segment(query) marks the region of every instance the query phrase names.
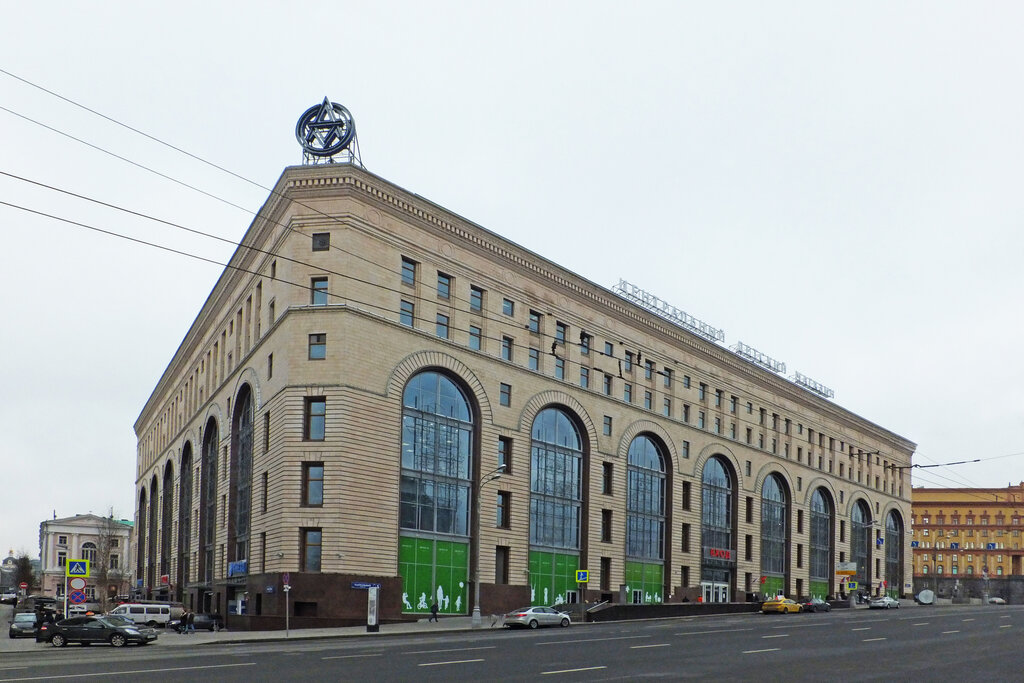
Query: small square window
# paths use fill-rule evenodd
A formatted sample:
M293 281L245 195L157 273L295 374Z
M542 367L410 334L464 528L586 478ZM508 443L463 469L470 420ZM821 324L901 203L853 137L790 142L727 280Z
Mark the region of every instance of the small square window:
M512 388L510 384L500 383L500 393L499 395L500 405L505 406L510 406L511 402L511 396Z
M515 307L514 302L506 298L503 299L502 310L503 314L507 316L514 316L514 309Z
M327 335L322 333L309 335L308 358L311 360L321 360L326 358L326 343Z
M312 236L312 251L325 251L330 249L330 233L314 233Z

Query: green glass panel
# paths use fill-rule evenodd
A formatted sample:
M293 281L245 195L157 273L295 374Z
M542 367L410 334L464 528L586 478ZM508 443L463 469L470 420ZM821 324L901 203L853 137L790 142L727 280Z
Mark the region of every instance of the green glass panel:
M403 612L427 613L432 602L437 599L440 612L452 614L468 614L468 543L401 537L399 545L399 566L403 580Z
M626 586L629 592L628 599L632 600L632 591L642 591L642 604L658 604L664 602L663 589L664 567L659 564L627 561L625 567Z
M761 593L765 596L771 596L783 594L783 578L776 576L766 576L766 581L762 584Z
M810 585L811 596L823 599L828 595L829 585L828 581L810 581L809 587Z

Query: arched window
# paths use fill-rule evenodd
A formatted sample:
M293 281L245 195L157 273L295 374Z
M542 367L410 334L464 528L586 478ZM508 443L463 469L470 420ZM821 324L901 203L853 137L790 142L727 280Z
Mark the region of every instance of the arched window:
M574 421L566 411L553 407L542 410L534 420L532 428L531 455L530 542L530 578L533 604L551 604L574 599L576 587L575 572L578 568L582 511L583 440Z
M235 402L235 411L232 428L232 454L230 467L231 493L231 515L233 523L232 532L233 541L229 541L229 546L232 550L233 562L248 560L249 550L251 511L253 417L252 392L248 385L243 385Z
M465 393L450 377L435 371L425 371L410 379L403 393L402 442L400 485L400 526L399 569L403 579L403 603L405 612L427 612L431 603L436 600L441 612L465 614L468 610L470 510L475 451L474 440L474 411Z
M833 569L832 557L833 527L831 498L824 489L819 488L814 491L811 499L810 522L810 581L811 593L814 597L825 598L830 592L830 585Z
M854 505L851 517L851 561L857 563L857 580L866 588L870 588L872 584L872 578L870 558L871 548L871 533L872 523L871 514L866 502L859 499Z
M162 488L160 527L160 575L168 575L170 571L172 547L173 507L174 502L173 487L173 464L169 462L165 465Z
M150 490L153 494L153 499L149 507L148 532L146 586L151 593L157 589L156 574L157 566L156 562L158 519L159 514L158 503L158 494L159 488L157 476L153 475L151 479Z
M642 434L633 440L628 451L627 490L626 569L625 574L631 601L635 603L661 603L664 589L663 570L665 527L665 489L666 485L665 460L662 450L654 440Z
M192 446L191 442L186 442L183 448L180 470L178 522L178 559L177 592L176 599L181 602L183 595L183 588L191 579L190 570L191 514L193 497Z
M148 502L146 489L144 488L140 491L139 498L139 503L137 521L136 527L138 531L137 562L136 565L136 576L141 577L145 577L145 563L147 539Z
M702 528L701 532L702 556L701 581L704 601L728 602L735 565L734 524L734 477L728 465L721 457L716 456L707 460L702 473Z
M929 566L928 564L924 564L923 566L922 564L922 574L928 574L929 572Z
M764 481L762 488L761 545L761 569L764 579L762 590L766 595L775 595L787 593L786 571L787 527L787 499L783 483L777 474L771 474Z
M203 444L200 487L200 545L201 549L200 560L200 573L204 583L209 583L214 579L215 564L217 489L219 435L216 421L211 418L208 422L203 437Z
M904 556L903 552L903 527L902 518L895 510L889 512L886 518L885 545L886 579L888 595L898 598L902 592L904 578L903 573ZM969 568L968 573L973 573L973 568Z
M91 542L84 542L81 547L81 558L89 561L94 568L98 558L98 550L96 544Z

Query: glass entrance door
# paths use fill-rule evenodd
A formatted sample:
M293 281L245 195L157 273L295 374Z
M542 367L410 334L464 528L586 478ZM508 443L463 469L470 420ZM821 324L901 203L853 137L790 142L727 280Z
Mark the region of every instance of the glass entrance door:
M703 603L726 603L730 601L729 589L729 585L725 583L710 581L706 581L701 583Z

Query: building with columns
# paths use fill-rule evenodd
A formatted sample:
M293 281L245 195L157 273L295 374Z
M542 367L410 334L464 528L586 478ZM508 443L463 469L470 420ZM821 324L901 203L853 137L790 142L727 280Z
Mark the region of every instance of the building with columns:
M66 591L66 563L72 560L88 560L90 572L84 592L89 604L104 609L110 600L129 591L131 577L130 542L133 522L100 516L89 513L43 521L40 525L40 586L42 595L63 599Z
M615 602L746 601L761 593L833 595L839 591L836 563L854 561L862 584L900 594L910 591L909 519L912 442L851 412L746 353L730 350L696 326L644 304L644 296L606 289L352 163L287 167L249 229L137 418L136 577L141 595L183 600L192 609L227 612L229 626L257 629L283 627L285 577L290 585L291 627L364 623L367 585L379 584L382 621L420 618L436 598L442 614L468 614L476 604L488 615L523 605L605 599ZM578 584L576 571L586 569L590 581Z

